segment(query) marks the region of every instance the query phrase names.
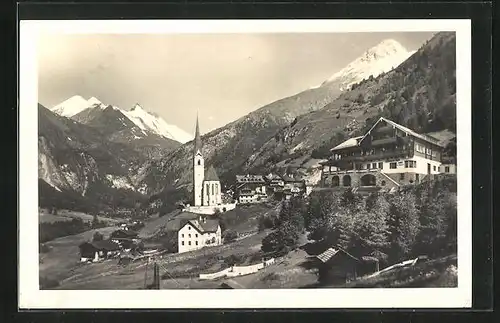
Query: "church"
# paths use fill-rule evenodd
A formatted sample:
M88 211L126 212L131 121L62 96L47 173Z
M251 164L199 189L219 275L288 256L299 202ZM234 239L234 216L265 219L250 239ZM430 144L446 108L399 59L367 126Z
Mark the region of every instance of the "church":
M193 197L194 206L216 206L222 204L221 191L221 186L219 178L216 171L212 165L206 169L205 169L202 145L199 129L199 123L197 117L194 144L193 167L193 189L194 199Z

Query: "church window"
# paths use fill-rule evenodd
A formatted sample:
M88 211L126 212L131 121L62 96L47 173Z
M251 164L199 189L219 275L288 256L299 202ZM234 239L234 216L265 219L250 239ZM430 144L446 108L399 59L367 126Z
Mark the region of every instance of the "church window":
M197 164L200 165L201 165L201 160L198 160Z
M214 195L214 184L212 184L212 195Z
M206 194L209 195L209 189L210 187L208 183L206 185Z

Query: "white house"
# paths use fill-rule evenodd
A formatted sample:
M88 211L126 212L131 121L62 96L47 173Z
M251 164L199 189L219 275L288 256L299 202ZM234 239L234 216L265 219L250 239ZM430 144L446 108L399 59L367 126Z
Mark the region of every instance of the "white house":
M441 164L439 167L439 169L440 173L447 174L456 174L457 170L456 165L454 164Z
M222 244L221 228L218 219L208 219L204 216L200 216L200 218L192 220L189 220L181 226L178 232L178 252L180 253L200 249L209 246L217 246Z

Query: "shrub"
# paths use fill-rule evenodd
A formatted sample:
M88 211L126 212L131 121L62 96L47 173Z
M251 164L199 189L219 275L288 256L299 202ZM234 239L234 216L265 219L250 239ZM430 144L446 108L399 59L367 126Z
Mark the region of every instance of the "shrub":
M52 248L45 244L40 243L39 246L39 252L42 253L47 253L51 251L52 249Z
M93 236L93 241L100 241L104 240L104 238L103 234L99 233L101 232L96 231Z
M236 232L232 230L226 230L223 235L223 240L225 243L229 243L235 241L238 236L237 232Z
M39 288L42 289L51 289L59 286L60 285L59 281L44 276L40 276L42 277L39 277Z

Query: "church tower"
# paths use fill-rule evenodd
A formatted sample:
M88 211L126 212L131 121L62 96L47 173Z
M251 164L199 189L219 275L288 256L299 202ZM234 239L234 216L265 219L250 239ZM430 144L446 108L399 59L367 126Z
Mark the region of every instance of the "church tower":
M202 193L204 178L204 160L202 152L202 144L200 135L199 130L199 126L198 115L197 115L195 135L194 143L193 168L193 182L194 206L202 206Z

